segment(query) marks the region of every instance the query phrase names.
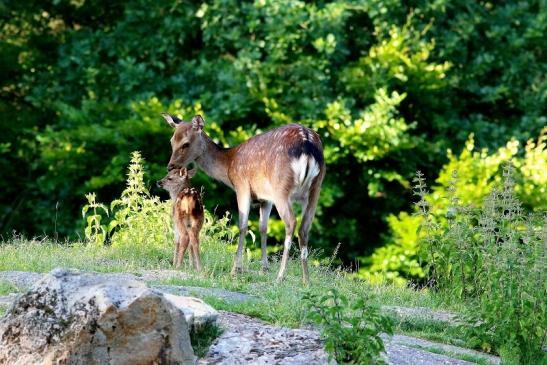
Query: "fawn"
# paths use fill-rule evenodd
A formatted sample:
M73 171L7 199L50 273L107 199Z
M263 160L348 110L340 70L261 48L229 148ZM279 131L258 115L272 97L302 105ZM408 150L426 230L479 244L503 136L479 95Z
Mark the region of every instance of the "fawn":
M321 187L326 171L322 145L319 135L307 127L297 124L289 124L252 137L239 145L231 148L224 148L216 144L203 130L205 122L201 116L197 115L189 122L185 122L170 114L162 113L163 117L175 130L171 140L172 153L168 166L168 171L184 167L194 161L208 175L224 183L235 190L239 214L239 242L232 272L236 273L242 270L243 263L242 254L248 227L248 220L251 201L260 201L260 229L263 269L268 270L268 260L266 251L267 225L271 210L274 204L285 226L284 249L277 280L282 281L285 275L292 239L296 226L296 220L292 203L300 203L302 207L302 222L298 231L303 277L305 283L309 282L308 265L308 235L315 212Z
M169 192L173 205L173 215L175 242L175 249L173 261L173 265L178 268L181 264L186 250L189 246L189 257L190 265L195 267L196 271L201 271L201 265L199 243L199 233L202 227L204 220L204 211L200 193L194 188L190 186L189 181L196 173L198 169L187 170L185 167L180 169L172 170L162 179L157 182L157 186L164 189Z

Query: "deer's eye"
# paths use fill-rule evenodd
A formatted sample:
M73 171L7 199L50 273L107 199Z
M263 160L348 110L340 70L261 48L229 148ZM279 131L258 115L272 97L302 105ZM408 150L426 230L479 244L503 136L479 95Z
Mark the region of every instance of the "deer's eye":
M184 143L181 147L181 149L185 149L185 148L189 147L190 144L187 142L188 143Z

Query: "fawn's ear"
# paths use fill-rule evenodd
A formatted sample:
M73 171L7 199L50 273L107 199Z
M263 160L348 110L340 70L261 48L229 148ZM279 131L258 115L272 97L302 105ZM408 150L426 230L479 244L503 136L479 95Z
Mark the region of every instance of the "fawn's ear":
M186 168L181 168L179 171L179 176L183 178L186 178L188 174L188 172Z
M192 125L193 129L199 132L201 132L203 129L204 125L204 121L201 115L196 115L192 120Z
M196 174L198 170L197 168L192 168L194 169L188 170L187 175L188 173L188 178L193 178Z
M177 125L183 121L177 117L164 112L165 113L161 113L162 116L171 127L176 128Z

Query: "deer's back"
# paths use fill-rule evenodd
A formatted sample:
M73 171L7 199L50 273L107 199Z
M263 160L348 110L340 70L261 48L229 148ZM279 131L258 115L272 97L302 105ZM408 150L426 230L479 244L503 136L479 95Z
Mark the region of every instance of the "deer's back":
M229 171L229 176L232 181L239 180L249 184L255 198L269 200L281 185L285 190L303 189L308 188L312 180L325 168L322 143L318 134L312 130L299 124L289 124L255 136L238 146L234 148L233 155Z
M193 221L203 222L204 216L204 212L203 205L201 199L200 193L194 188L185 188L178 194L173 207L173 211L175 220L179 222L183 221L187 226L189 220L195 220Z

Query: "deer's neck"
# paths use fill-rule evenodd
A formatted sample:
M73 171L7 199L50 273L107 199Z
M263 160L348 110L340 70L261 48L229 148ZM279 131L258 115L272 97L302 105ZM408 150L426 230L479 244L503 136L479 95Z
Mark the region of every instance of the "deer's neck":
M186 186L185 185L181 185L174 188L168 190L170 197L170 199L174 202L177 198L179 194Z
M177 190L169 190L170 199L174 202L176 200L177 196L180 191L180 189L175 189Z
M196 163L204 170L206 174L216 179L233 188L233 186L229 178L228 173L229 166L233 150L229 149L225 149L219 146L206 135L203 133L203 138L204 146L201 155L196 159Z

